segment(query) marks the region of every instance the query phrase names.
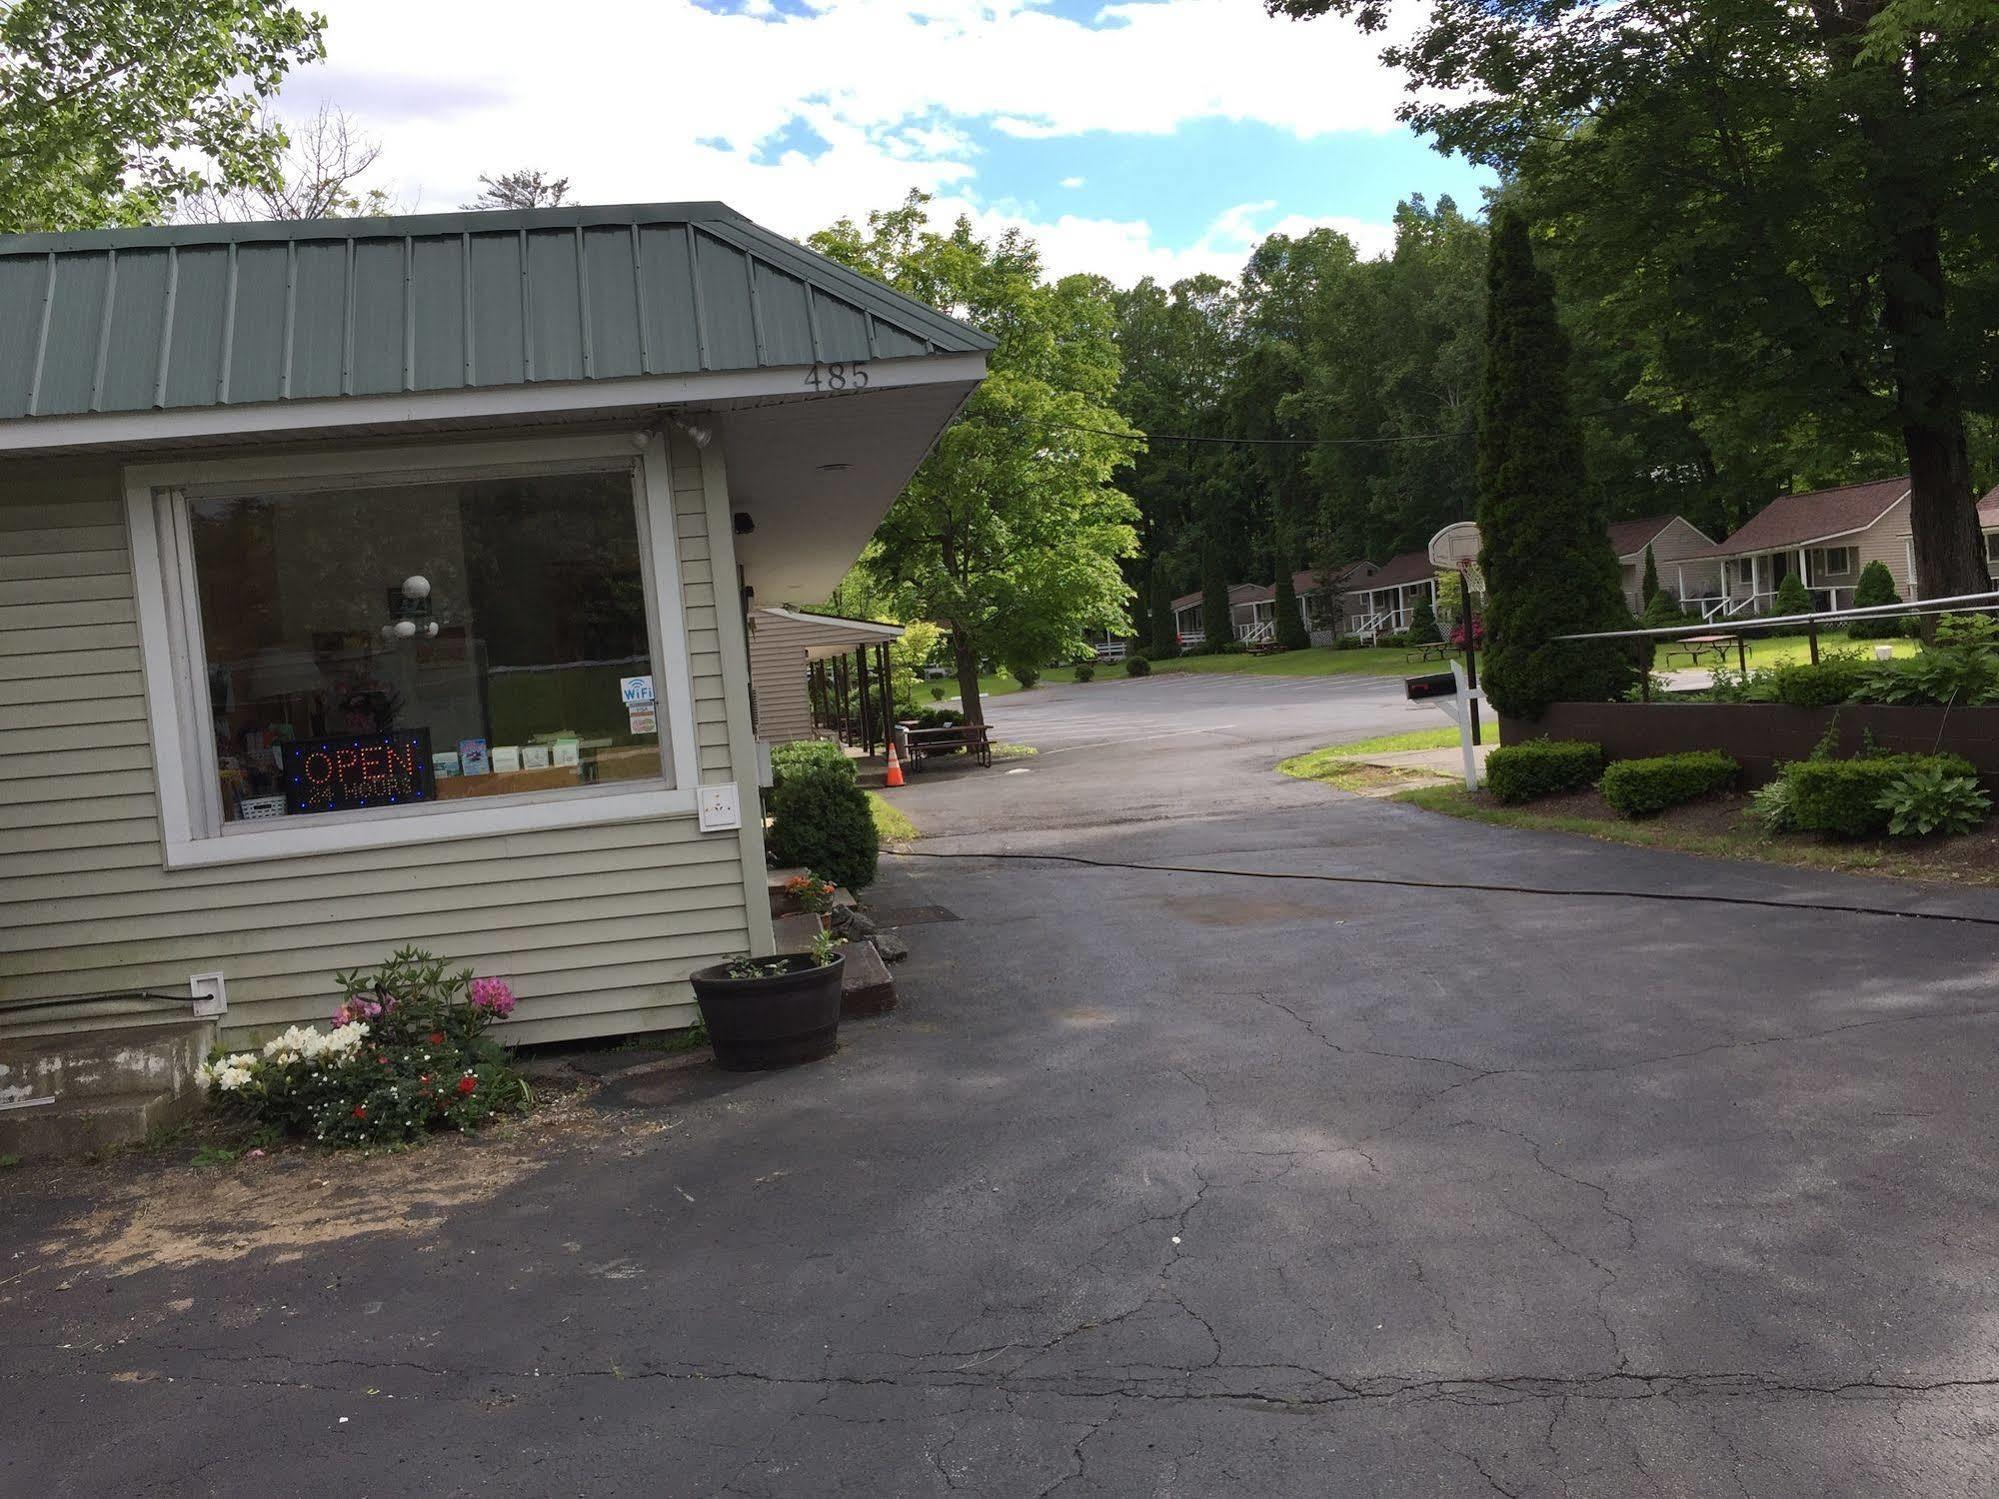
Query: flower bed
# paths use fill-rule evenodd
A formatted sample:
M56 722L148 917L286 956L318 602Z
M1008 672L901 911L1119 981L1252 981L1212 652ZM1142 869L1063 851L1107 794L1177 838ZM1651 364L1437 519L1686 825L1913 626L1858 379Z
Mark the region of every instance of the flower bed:
M335 975L345 995L327 1031L294 1025L258 1050L215 1055L200 1074L218 1106L272 1130L336 1145L395 1144L443 1127L469 1130L497 1111L525 1103L526 1088L487 1028L512 1012L516 1001L505 981L447 969L443 962L413 948L404 948L377 969Z

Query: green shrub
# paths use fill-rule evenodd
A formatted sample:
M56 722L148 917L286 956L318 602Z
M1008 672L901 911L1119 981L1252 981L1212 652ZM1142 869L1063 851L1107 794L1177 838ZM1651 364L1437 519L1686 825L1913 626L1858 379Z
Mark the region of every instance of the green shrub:
M1780 771L1779 776L1750 794L1750 810L1766 831L1772 833L1785 833L1797 831L1797 826L1792 784Z
M853 891L866 887L875 877L879 848L878 836L868 799L851 774L820 768L795 773L772 792L770 849L778 865L802 866Z
M1431 601L1427 596L1419 599L1413 611L1408 636L1411 643L1418 644L1432 643L1442 639Z
M1009 666L1009 672L1023 690L1032 688L1037 685L1041 675L1040 667L1032 665L1023 664Z
M1913 657L1865 664L1856 700L1894 704L1969 706L1999 701L1999 625L1985 615L1956 615L1939 618L1935 641Z
M851 780L855 777L854 764L836 740L804 740L775 745L771 751L773 788L783 785L789 777L814 769L829 769L842 772Z
M1125 672L1128 677L1142 677L1149 676L1152 671L1152 664L1144 655L1134 655L1126 659L1124 666Z
M1855 608L1884 606L1902 602L1895 588L1892 575L1884 563L1875 559L1863 568L1854 591L1852 603ZM1849 621L1847 632L1851 639L1890 639L1906 634L1909 621L1906 617L1885 616Z
M1907 771L1890 782L1877 805L1889 814L1888 831L1891 836L1925 836L1932 833L1960 834L1974 831L1989 816L1993 802L1974 776L1953 774L1934 762Z
M1095 669L1094 661L1078 662L1073 669L1073 678L1078 683L1087 683L1093 680Z
M1976 777L1972 765L1958 756L1881 755L1845 760L1816 759L1787 765L1781 774L1788 785L1795 823L1801 831L1828 833L1845 837L1876 837L1888 830L1892 812L1880 804L1893 784L1908 773L1933 767L1946 776Z
M1586 786L1595 781L1603 771L1604 754L1600 745L1588 742L1540 739L1491 751L1485 766L1487 788L1500 802L1521 803Z
M473 979L471 969L453 969L420 948L404 947L377 968L335 974L344 997L329 1030L293 1025L254 1051L215 1054L200 1072L218 1107L271 1129L336 1145L382 1145L406 1142L437 1128L469 1130L495 1112L525 1104L527 1091L504 1050L485 1033L490 1024L511 1014L516 1004L508 984L496 978Z
M1644 608L1641 618L1642 625L1649 628L1666 628L1686 623L1686 618L1670 588L1659 587Z
M914 726L921 729L962 726L966 721L964 713L958 710L926 707L919 710L914 716Z
M1796 573L1789 573L1784 579L1777 590L1769 613L1778 616L1805 614L1812 612L1812 601L1809 593L1801 579Z
M1734 759L1715 751L1691 751L1661 756L1615 762L1605 770L1599 788L1606 802L1626 817L1651 816L1667 808L1722 789L1732 783L1740 768Z
M1812 708L1834 706L1850 701L1869 679L1871 664L1851 654L1828 654L1815 665L1808 662L1786 663L1757 671L1744 691L1745 700Z

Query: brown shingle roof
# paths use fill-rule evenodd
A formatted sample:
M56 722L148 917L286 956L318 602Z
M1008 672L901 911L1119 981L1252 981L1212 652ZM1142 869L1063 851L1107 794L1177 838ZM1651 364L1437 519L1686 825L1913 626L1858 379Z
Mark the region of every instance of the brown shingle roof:
M1910 490L1907 475L1865 483L1776 498L1722 543L1690 555L1701 558L1726 557L1798 546L1868 529Z
M1996 486L1978 502L1977 510L1980 527L1988 529L1999 528L1999 486Z
M1369 591L1418 582L1434 577L1436 569L1430 561L1427 549L1417 549L1391 558L1372 576L1354 582L1348 587L1350 592Z
M1621 559L1636 557L1675 521L1682 518L1676 514L1663 514L1637 519L1613 522L1606 528L1614 554ZM1699 527L1691 527L1700 535Z
M1274 585L1265 585L1239 583L1229 585L1228 591L1231 608L1240 604L1266 600L1274 597ZM1204 594L1198 591L1173 599L1170 608L1176 612L1203 602Z

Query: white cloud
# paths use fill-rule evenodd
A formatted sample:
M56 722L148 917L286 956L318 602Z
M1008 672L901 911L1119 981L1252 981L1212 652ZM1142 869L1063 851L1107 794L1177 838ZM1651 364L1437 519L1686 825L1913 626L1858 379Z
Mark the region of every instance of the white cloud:
M1062 179L1059 185L1065 189L1080 189L1085 185L1086 179L1080 176L1070 176Z
M1160 247L1147 224L1062 215L1052 221L1006 220L977 185L979 151L964 127L974 121L1017 136L1050 137L1097 131L1164 133L1197 118L1255 121L1299 134L1394 130L1400 81L1375 61L1382 39L1362 37L1337 19L1304 24L1269 19L1254 0L1106 4L1103 30L1081 26L1023 0L817 0L814 15L785 19L765 0L741 14L719 15L684 0L571 0L554 23L545 4L489 0L471 25L462 7L393 0L318 0L328 19L329 64L297 74L286 101L297 112L332 101L385 141L384 162L422 209L448 208L475 195L478 174L531 166L570 176L576 197L597 202L721 199L782 233L801 236L837 218L896 203L911 186L939 194L942 212L970 211L982 223L1025 222L1057 270L1091 268L1118 279L1238 264L1248 248L1243 220L1218 221L1193 247ZM827 148L758 153L758 145L801 121Z

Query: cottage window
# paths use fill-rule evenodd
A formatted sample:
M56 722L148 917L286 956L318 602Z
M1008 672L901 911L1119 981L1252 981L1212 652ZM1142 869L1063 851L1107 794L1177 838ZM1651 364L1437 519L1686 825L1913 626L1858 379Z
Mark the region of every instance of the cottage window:
M1984 535L1985 553L1989 565L1999 565L1999 532L1986 532Z
M220 464L169 486L130 487L135 551L159 555L158 611L142 581L141 612L170 863L198 863L508 831L679 810L692 776L676 774L665 638L679 644L678 608L663 608L653 544L672 535L670 501L648 501L644 467L627 444L621 455L565 464L438 469L444 449L404 472L284 474L278 460L261 461L271 478L237 476Z
M1818 566L1813 572L1814 577L1841 577L1850 575L1854 569L1855 549L1849 546L1826 547L1819 552Z

